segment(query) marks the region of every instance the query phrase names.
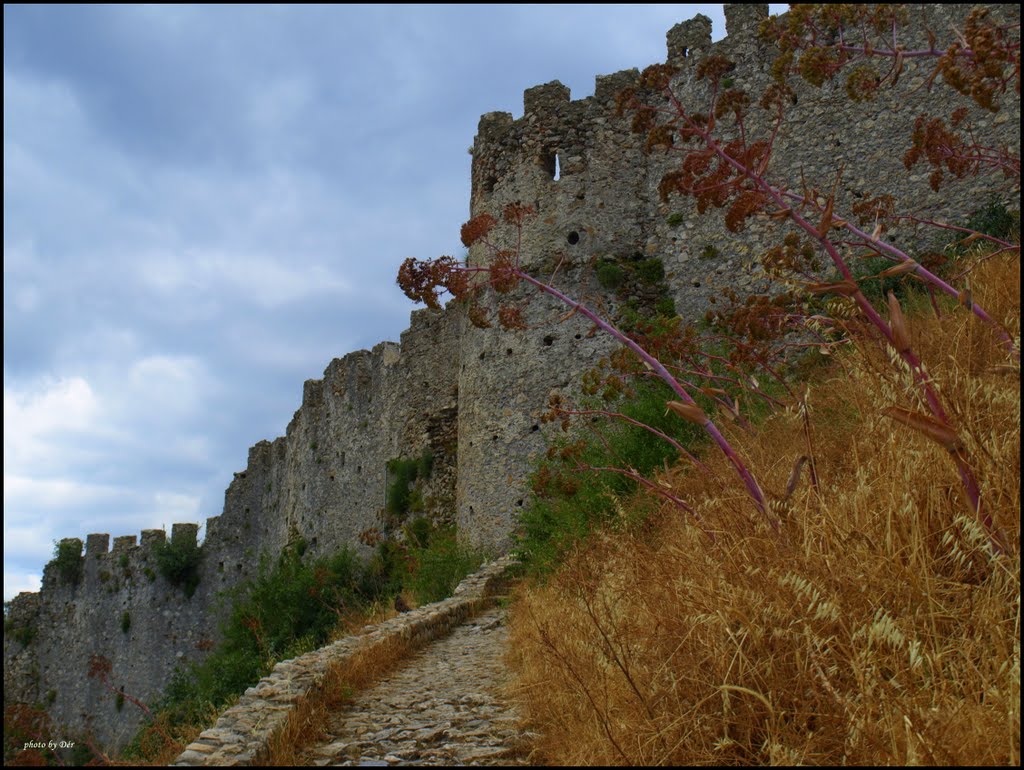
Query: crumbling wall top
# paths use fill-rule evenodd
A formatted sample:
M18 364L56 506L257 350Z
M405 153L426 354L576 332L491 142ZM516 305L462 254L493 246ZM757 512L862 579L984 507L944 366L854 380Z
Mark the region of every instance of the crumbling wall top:
M762 21L768 18L768 4L725 4L724 9L726 20L726 32L729 37L756 35Z
M129 550L137 545L137 536L133 535L127 535L114 538L112 552L116 554Z
M710 18L702 14L698 14L694 18L678 23L667 32L667 63L674 66L681 66L697 54L705 52L711 45L712 23Z
M193 542L197 541L199 525L198 523L176 523L172 525L172 532L171 536L172 542L178 543L189 542Z
M560 106L566 104L570 101L570 89L559 81L555 80L546 84L538 85L524 90L524 114L533 114L547 116L555 114Z
M597 75L595 81L595 100L601 103L613 98L623 89L635 84L639 78L639 71L636 67L607 75Z
M106 554L108 550L110 538L110 534L100 533L88 534L86 538L86 555L97 555Z
M149 529L141 531L141 544L143 548L151 548L157 545L162 544L166 541L166 534L164 530L160 529Z

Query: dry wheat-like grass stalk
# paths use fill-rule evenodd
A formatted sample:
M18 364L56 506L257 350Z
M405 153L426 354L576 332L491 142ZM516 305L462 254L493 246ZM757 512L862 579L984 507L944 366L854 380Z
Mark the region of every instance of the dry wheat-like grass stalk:
M598 533L545 584L522 586L513 605L509 661L517 677L510 690L539 738L534 759L554 764L1020 764L1020 384L1003 349L968 313L914 314L905 308L890 312L933 366L929 375L943 392L959 444L884 413L888 409L917 410L906 378L868 344L842 354L843 375L811 385L812 405L780 414L753 436L736 431L730 437L786 512L780 535L742 513L742 494L720 482L728 470L719 458L708 458L713 475L673 468L659 480L690 502L716 536L715 542L667 507L636 530ZM1019 339L1019 261L991 258L974 270L973 293ZM969 507L949 447L965 447L1005 550L998 554ZM795 461L807 454L811 433L816 484L792 482Z

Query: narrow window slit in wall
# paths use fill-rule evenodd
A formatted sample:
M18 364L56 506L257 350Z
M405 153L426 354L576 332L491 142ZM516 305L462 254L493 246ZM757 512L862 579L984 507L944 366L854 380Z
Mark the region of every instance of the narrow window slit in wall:
M539 159L540 164L549 178L557 181L558 177L558 165L557 152L545 152Z

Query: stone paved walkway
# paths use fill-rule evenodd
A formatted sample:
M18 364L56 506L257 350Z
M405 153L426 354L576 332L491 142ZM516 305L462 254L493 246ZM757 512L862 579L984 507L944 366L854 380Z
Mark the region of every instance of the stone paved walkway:
M434 765L525 765L528 742L517 727L517 717L501 697L500 688L506 679L502 658L507 634L503 608L495 606L455 629L451 635L427 645L377 684L357 694L355 700L330 716L327 731L331 737L319 744L305 749L301 755L304 763L318 766L415 764Z

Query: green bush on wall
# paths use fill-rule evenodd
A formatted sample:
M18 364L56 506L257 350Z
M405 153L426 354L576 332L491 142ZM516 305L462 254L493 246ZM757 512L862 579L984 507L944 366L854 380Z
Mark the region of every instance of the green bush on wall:
M997 199L993 198L984 206L974 212L965 224L965 228L1003 239L1010 237L1015 233L1019 233L1020 223L1020 211L1014 212L1007 209L1004 204Z
M54 544L53 558L50 563L55 566L60 577L63 582L74 585L78 583L82 576L82 568L83 564L82 553L83 546L81 541L76 539L67 539Z
M605 289L614 289L619 287L625 279L625 273L622 267L612 262L602 260L597 264L596 275L599 282Z
M417 535L418 546L413 549L414 568L404 582L420 604L438 601L449 596L463 578L478 568L483 560L481 554L459 543L453 527L442 527L424 532L421 526Z
M202 554L196 540L194 529L186 535L180 535L169 542L159 543L155 549L155 554L158 570L171 584L182 589L186 597L191 598L200 580L198 567Z
M636 273L638 278L643 282L649 284L654 284L663 280L665 275L662 261L657 258L651 258L639 262L636 266Z
M295 548L289 548L273 563L266 559L261 562L258 577L239 586L227 597L233 608L221 629L223 640L204 661L185 665L176 672L157 705L172 724L200 722L212 711L221 710L246 688L254 684L271 669L274 661L302 654L324 643L338 618L338 612L367 605L379 596L361 594L364 570L355 552L345 548L330 557L304 564Z
M387 469L390 481L388 485L386 501L386 511L399 517L414 509L423 509L423 498L411 488L416 479L426 479L430 475L433 465L433 452L427 447L417 459L395 458L387 462Z

